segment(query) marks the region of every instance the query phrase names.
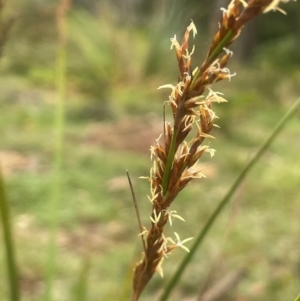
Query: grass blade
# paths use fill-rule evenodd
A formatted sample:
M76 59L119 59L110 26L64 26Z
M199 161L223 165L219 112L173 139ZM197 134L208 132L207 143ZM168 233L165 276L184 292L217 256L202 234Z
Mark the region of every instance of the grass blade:
M56 83L58 95L55 120L56 140L53 177L52 190L52 197L49 210L49 214L51 218L50 225L50 235L48 253L46 288L45 291L45 301L52 301L52 290L55 272L56 250L56 238L59 221L59 211L58 209L61 192L62 166L63 130L64 132L64 118L65 112L64 108L66 84L66 14L70 4L69 0L62 0L59 5L57 11L57 21L59 37L56 62L57 74L57 79Z
M19 289L18 276L17 267L15 259L15 251L14 247L12 230L11 225L11 221L9 207L6 194L4 182L2 175L0 170L0 209L2 225L3 230L4 242L4 246L6 251L7 265L7 269L10 291L10 301L20 301L20 293Z
M82 264L78 277L77 281L74 287L74 293L73 300L76 301L86 301L88 296L88 281L91 264L90 265L90 260L89 258L85 258L82 263Z
M300 301L300 294L299 294L294 301Z
M270 135L263 143L260 147L257 152L254 156L244 168L239 175L217 207L195 240L193 245L190 249L190 253L188 253L181 263L168 284L164 292L159 301L166 301L175 287L180 278L188 264L199 247L203 241L205 237L217 218L224 208L228 203L235 192L245 177L269 147L273 141L279 134L285 125L296 111L300 104L300 98L298 98L282 118L278 123ZM297 298L296 301L300 301Z

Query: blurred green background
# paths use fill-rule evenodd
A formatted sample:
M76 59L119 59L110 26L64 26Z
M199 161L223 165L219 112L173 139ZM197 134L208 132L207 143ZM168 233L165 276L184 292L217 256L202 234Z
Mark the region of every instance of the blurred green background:
M221 13L220 6L226 6L229 1L187 0L74 0L68 14L67 61L67 74L61 191L57 215L59 219L57 263L53 292L53 301L77 300L76 284L88 261L88 300L129 300L132 266L140 259L141 245L137 236L139 232L125 172L127 168L131 175L145 226L149 226L150 204L146 196L149 190L147 182L137 177L148 175L151 166L149 148L162 131L162 108L169 91L157 90L158 86L176 82L178 74L175 54L170 49L170 38L176 33L179 41L192 18L198 28L192 65L200 65L208 48ZM0 157L12 213L21 282L22 300L42 300L45 288L45 274L49 233L51 195L55 139L54 120L58 95L55 86L56 73L55 69L58 38L56 19L57 2L48 0L11 0L5 7L4 16L15 16L16 20L4 49L0 70ZM224 212L183 277L171 300L212 301L207 296L210 289L228 279L236 279L221 297L223 301L293 300L300 290L300 142L298 113L244 182L231 204ZM224 92L228 103L215 106L221 128L212 133L217 139L209 142L211 147L217 150L215 157L201 160L207 179L195 180L178 198L173 207L187 222L177 221L168 234L178 232L181 238L195 237L234 179L300 92L300 14L299 3L289 3L283 7L288 13L287 17L279 13L269 13L252 22L233 47L234 55L229 65L231 71L238 74L229 82L215 84L214 90ZM183 250L176 250L164 263L164 278L155 275L141 300L156 300L178 263L185 255ZM7 300L8 289L6 281L0 281L0 300ZM0 247L0 279L5 279L4 250Z

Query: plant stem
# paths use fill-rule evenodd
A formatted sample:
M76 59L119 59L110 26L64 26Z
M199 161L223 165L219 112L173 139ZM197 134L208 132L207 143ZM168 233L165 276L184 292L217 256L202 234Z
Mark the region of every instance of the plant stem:
M222 40L217 46L214 50L210 55L208 59L206 60L210 63L215 60L218 56L224 49L224 47L228 45L231 40L234 36L234 33L230 30L229 30Z
M11 224L11 220L9 208L4 182L2 175L0 170L0 207L2 224L4 240L4 245L6 250L7 266L7 271L10 289L10 301L20 301L20 293L19 288L17 267L15 257L15 251Z
M52 199L50 204L49 213L51 218L50 225L50 234L48 254L46 287L45 298L46 301L52 301L52 290L55 273L56 263L56 253L57 249L56 244L56 239L59 222L59 202L61 194L62 166L63 138L65 109L64 108L66 84L66 13L69 6L68 0L62 0L58 7L57 13L58 33L59 37L56 60L57 68L57 79L56 84L58 95L55 120L56 140L53 177L52 188Z
M224 37L205 61L205 65L213 62L219 55L223 50L225 46L227 46L230 42L233 37L234 37L234 34L230 29ZM200 68L196 73L191 84L191 88L193 87L196 81L201 75L201 69L203 68Z
M300 294L299 294L294 301L300 301Z
M159 301L166 301L179 280L188 264L203 241L205 237L217 218L224 208L228 203L235 192L245 177L249 172L253 168L260 158L266 151L269 147L273 141L279 134L285 125L296 111L300 104L300 98L298 98L278 123L270 135L260 147L257 152L254 156L244 168L239 175L217 207L195 240L193 245L190 249L190 253L188 253L181 263L168 284L164 292ZM296 299L295 301L300 301L300 300Z
M178 132L178 130L176 129L174 129L174 133L173 133L171 142L170 149L167 160L163 177L162 181L162 185L164 194L166 194L169 183L171 173L172 165L172 164L174 160L175 153L175 149Z
M90 265L90 260L88 257L83 259L82 265L79 272L77 281L74 287L74 301L86 301L88 298L88 280L90 271L91 263Z

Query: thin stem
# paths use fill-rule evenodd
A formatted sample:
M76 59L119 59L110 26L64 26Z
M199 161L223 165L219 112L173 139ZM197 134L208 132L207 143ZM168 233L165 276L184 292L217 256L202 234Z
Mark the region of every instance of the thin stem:
M234 35L234 34L231 30L227 32L227 33L209 56L206 60L204 64L204 66L207 66L204 69L206 69L208 65L214 61L220 54L223 50L225 46L227 46L233 37ZM197 80L202 74L203 70L203 66L200 68L199 68L194 77L191 84L191 88L193 88L194 85Z
M91 266L90 260L88 257L83 259L82 265L79 272L77 281L74 288L74 293L73 300L78 301L86 301L88 298L88 284L89 284L88 280Z
M165 105L164 103L163 110L163 132L164 136L163 134L164 140L164 144L166 140L166 125L165 110Z
M214 50L210 55L207 60L208 63L210 63L216 59L219 54L223 51L225 46L228 45L232 38L233 38L234 34L232 31L233 30L229 30L222 40L217 46Z
M299 294L294 301L300 301L300 294Z
M174 160L175 154L175 149L178 132L177 128L176 130L175 128L172 137L170 148L168 155L167 160L165 167L164 173L162 181L162 186L164 194L166 194L169 183L170 178L171 174L172 164Z
M126 170L126 172L132 195L134 205L138 222L139 227L140 229L140 233L144 232L142 231L144 230L142 224L140 217L139 211L138 207L135 193L133 187L132 183L128 170ZM144 251L146 255L146 245L145 240L143 235L142 233L141 237L142 242Z
M18 274L16 262L15 257L15 251L11 224L11 220L8 202L5 188L4 181L2 177L1 170L0 173L0 209L3 232L4 240L4 245L6 252L6 256L7 270L10 292L10 301L20 301L20 295L18 279Z
M47 272L45 295L45 301L52 301L52 289L54 280L56 265L56 255L57 251L56 240L59 222L59 202L61 194L62 166L63 154L63 139L65 112L64 103L65 101L66 79L66 16L67 10L70 4L68 0L62 0L58 7L57 14L57 19L59 39L57 51L56 63L57 65L57 78L56 85L58 93L58 97L56 107L55 125L56 135L56 140L54 166L52 188L52 197L49 210L49 214L51 218L50 225L50 233L48 253Z
M164 292L159 301L166 301L179 280L188 264L203 241L206 235L216 220L219 215L227 204L245 177L249 172L253 168L260 158L266 151L269 147L273 141L279 134L283 128L285 124L289 121L291 117L296 111L300 104L300 98L298 98L282 118L278 123L271 134L260 147L255 155L244 168L239 175L228 191L208 220L194 242L193 246L190 249L190 253L188 253L181 263L168 284ZM300 300L296 299L296 301L300 301Z

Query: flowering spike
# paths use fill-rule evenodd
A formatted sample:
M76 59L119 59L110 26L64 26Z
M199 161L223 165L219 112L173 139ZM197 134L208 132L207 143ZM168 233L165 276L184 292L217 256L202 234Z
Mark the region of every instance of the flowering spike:
M213 156L216 151L203 144L205 139L214 138L211 133L217 117L213 109L214 104L226 102L222 93L216 92L211 88L213 84L224 79L230 81L236 73L231 73L227 65L233 53L228 48L238 37L244 25L258 14L272 10L279 10L278 5L282 2L288 2L288 0L237 0L232 0L226 9L222 9L223 15L219 24L219 28L212 41L204 62L193 64L197 68L192 69L192 58L195 48L188 44L191 35L195 36L197 32L193 21L187 28L183 36L181 44L177 41L176 34L171 40L171 49L174 47L179 70L177 83L159 86L158 89L169 88L171 92L166 103L170 106L172 122L165 121L164 113L164 127L162 139L157 139L150 150L152 161L149 178L151 194L148 198L152 206L150 219L151 223L149 229L140 229L141 236L145 236L146 245L142 260L135 268L133 285L134 291L132 301L138 301L141 293L156 271L163 277L162 264L163 260L173 250L178 247L189 253L189 249L184 245L193 238L181 240L178 234L174 233L175 239L164 237L165 226L169 223L171 227L175 219L184 220L176 211L169 209L179 193L193 179L206 177L196 165L201 156L206 152ZM186 140L191 136L190 141Z

